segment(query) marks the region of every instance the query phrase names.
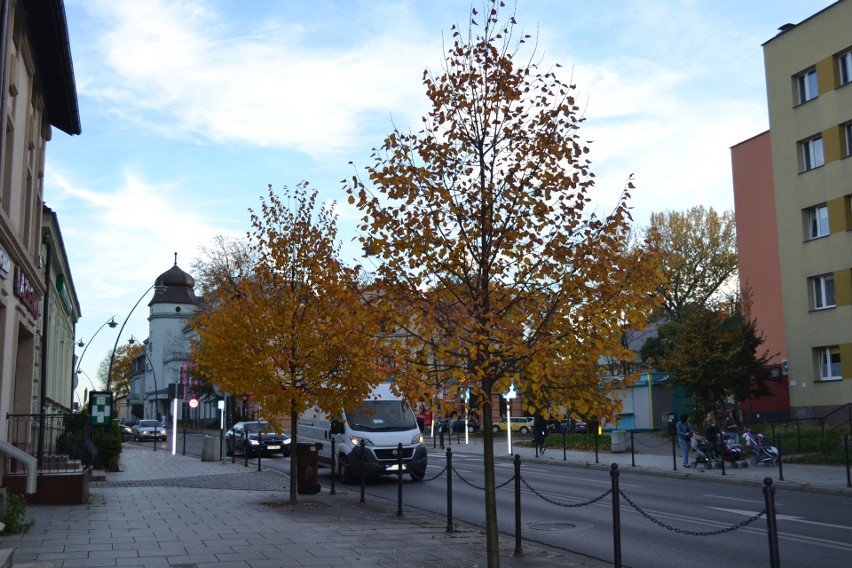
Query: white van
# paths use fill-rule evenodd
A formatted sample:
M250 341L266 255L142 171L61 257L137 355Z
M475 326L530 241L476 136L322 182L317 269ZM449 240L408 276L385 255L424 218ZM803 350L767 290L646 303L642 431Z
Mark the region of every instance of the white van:
M337 416L330 415L316 407L305 412L299 417L298 432L298 443L318 443L322 445L317 456L319 465L331 467L331 439L335 442L335 464L339 478L344 482L353 482L360 478L363 463L364 477L394 474L398 472L398 446L402 443L402 468L414 481L424 478L427 464L427 453L421 432L409 403L391 391L389 384L383 383L375 388L365 401L358 407L346 409ZM364 440L364 455L362 460L360 444Z

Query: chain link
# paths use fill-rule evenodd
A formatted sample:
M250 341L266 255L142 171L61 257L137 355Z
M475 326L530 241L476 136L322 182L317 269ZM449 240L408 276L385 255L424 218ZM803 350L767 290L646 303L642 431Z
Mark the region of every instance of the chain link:
M748 519L729 527L713 531L690 531L671 526L655 518L643 510L631 500L619 489L619 495L633 508L644 517L653 523L658 525L668 530L681 534L692 536L714 536L723 534L737 530L746 526L757 520L767 513L765 509Z
M476 485L467 480L452 466L452 470L461 481L472 488L483 491L486 489ZM495 486L495 490L506 486L514 480L515 476L514 475L505 482L499 485Z
M534 495L551 504L562 507L569 508L576 508L594 504L608 496L612 493L612 489L609 490L597 497L585 502L577 503L563 503L555 501L543 495L536 490L522 477L521 478L522 482Z
M416 477L420 481L426 482L433 481L441 477L447 470L446 464L443 469L434 476L429 478L423 477L419 477L413 472L411 472L412 477Z
M648 444L643 442L639 439L634 437L633 442L646 447L655 448L671 445L671 440L665 440L659 444Z

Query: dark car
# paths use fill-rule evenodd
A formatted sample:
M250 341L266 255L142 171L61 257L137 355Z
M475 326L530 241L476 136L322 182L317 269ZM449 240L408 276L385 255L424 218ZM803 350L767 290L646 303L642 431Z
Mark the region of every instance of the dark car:
M548 421L548 433L563 433L567 432L582 433L586 433L588 430L586 422L578 419L573 419L565 418L560 421L551 419L553 420Z
M462 417L454 421L450 420L449 425L450 432L455 433L463 433L465 430L465 419ZM467 422L467 432L473 433L479 430L480 426L478 419L474 416L469 416Z
M225 435L227 455L232 455L237 452L247 456L253 456L261 452L265 455L279 454L285 457L289 456L291 452L291 438L283 433L276 433L268 423L260 421L237 422Z
M125 442L134 438L134 433L132 429L129 425L125 424L119 424L118 427L122 435L122 442Z

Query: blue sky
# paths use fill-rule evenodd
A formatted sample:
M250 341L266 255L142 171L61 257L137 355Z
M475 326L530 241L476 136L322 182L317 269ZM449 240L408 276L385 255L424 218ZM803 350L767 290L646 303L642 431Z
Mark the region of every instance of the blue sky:
M45 203L57 212L82 313L76 334L86 342L111 315L121 324L141 294L173 263L175 251L184 270L216 234L243 236L249 227L249 208L256 208L269 183L278 188L308 180L325 201L336 201L345 258L358 256L353 222L357 213L347 204L339 181L370 163L369 154L393 128L416 129L427 108L422 82L423 69L439 70L453 23L465 27L471 2L446 0L396 1L364 0L300 2L289 0L65 0L83 133L73 138L56 129L46 155ZM761 44L773 37L782 23L797 23L832 3L828 0L606 0L518 0L515 16L523 30L538 36L537 55L545 66L560 63L559 78L576 83L586 119L581 133L592 142L590 154L597 179L594 201L601 210L609 210L629 175L634 174L633 215L637 226L645 226L652 211L683 210L699 204L725 210L733 207L729 147L768 128ZM96 378L98 364L112 349L118 329L103 328L82 360L81 390ZM147 299L132 313L122 338L147 336Z

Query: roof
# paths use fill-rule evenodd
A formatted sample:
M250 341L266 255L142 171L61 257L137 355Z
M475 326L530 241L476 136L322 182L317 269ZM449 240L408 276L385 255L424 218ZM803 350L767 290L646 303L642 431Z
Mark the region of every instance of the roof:
M44 93L47 119L50 124L71 135L81 134L81 128L75 78L66 18L63 0L28 0L18 5L25 15L29 26L29 35L35 57L37 75Z
M155 304L164 303L173 303L198 305L199 301L194 292L195 282L194 278L189 274L180 269L176 263L168 270L160 275L155 281L155 289L162 289L162 293L156 293L149 303L149 307Z

